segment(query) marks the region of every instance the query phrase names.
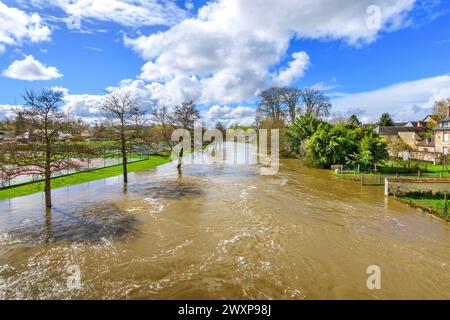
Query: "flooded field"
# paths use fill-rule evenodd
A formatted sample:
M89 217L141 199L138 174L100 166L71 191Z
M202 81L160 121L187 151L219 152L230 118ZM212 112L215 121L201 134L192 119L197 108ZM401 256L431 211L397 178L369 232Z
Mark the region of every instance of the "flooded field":
M178 175L174 164L169 164L152 171L132 175L126 190L119 177L54 191L54 210L45 211L42 194L0 202L0 299L53 299L79 298L84 299L432 299L450 299L450 225L395 201L384 198L382 188L365 187L333 177L329 172L305 168L296 160L283 160L277 176L260 176L254 166L233 167L225 165L185 167L182 177ZM370 265L379 265L382 273L382 290L369 290L365 284L369 275L365 272ZM79 267L81 287L67 286L69 273L73 266Z

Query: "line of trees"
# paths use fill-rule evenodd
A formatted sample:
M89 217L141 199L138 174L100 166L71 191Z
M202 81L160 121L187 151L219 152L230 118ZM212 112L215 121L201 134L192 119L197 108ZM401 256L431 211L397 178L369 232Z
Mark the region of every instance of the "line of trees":
M95 144L67 142L60 138L64 133L79 130L81 120L71 117L68 113L61 111L64 104L64 96L62 92L49 89L43 89L39 91L28 91L23 95L24 103L23 109L17 111L15 125L8 123L8 129L14 128L15 133L19 135L26 133L28 138L2 143L0 147L0 175L9 181L22 175L26 175L44 177L44 184L45 204L48 209L52 207L51 179L53 174L60 171L79 168L81 162L77 159L93 158L99 155L100 151L96 149ZM180 128L193 130L195 121L201 119L200 114L194 102L187 102L172 108L165 107L155 108L151 115L147 116L141 109L140 102L127 91L115 90L104 96L98 108L102 113L104 120L101 125L95 127L96 135L102 139L109 142L110 147L118 151L122 160L123 180L124 184L128 184L128 161L134 146L144 146L148 149L159 149L162 141L171 151L174 147L171 137L173 130Z
M359 164L368 166L380 163L389 158L387 145L371 127L364 127L355 114L348 119L333 125L323 120L329 116L332 106L328 97L318 90L309 88L303 89L287 87L271 87L261 92L258 97L258 104L256 124L258 129L280 129L280 149L283 156L299 156L305 158L307 164L315 167L328 168L334 164ZM382 117L381 122L393 121L387 114Z
M310 88L302 89L290 87L271 87L261 92L258 97L257 124L268 120L277 126L292 124L299 114L310 114L316 117L326 117L330 115L331 104L328 97L321 92Z
M5 143L0 150L0 169L3 175L10 179L24 174L44 176L44 183L45 203L47 208L52 208L51 185L51 179L52 173L59 171L77 168L78 164L72 159L88 154L96 152L86 145L81 144L69 145L61 142L58 138L60 134L68 130L77 123L65 113L60 110L63 102L63 96L62 92L44 89L39 92L35 91L27 91L24 95L24 110L18 111L17 116L29 133L29 138L21 143Z

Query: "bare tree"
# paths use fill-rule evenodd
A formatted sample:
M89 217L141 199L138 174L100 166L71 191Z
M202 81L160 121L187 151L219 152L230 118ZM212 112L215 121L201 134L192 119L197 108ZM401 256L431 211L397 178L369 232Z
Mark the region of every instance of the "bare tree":
M174 129L173 121L173 117L166 106L162 106L162 107L154 109L151 115L151 120L155 126L159 129L160 139L166 143L169 147L172 152L173 148L173 145L171 140L171 136Z
M260 119L268 118L272 119L276 122L284 121L286 114L283 103L282 88L276 87L271 87L261 92L259 95L257 114L257 117Z
M285 104L285 109L289 116L289 122L292 124L295 120L297 116L300 112L300 103L302 96L302 92L301 90L296 88L285 87L280 89L281 97L282 102Z
M193 101L184 102L180 105L174 107L172 118L173 118L173 124L178 127L188 130L192 130L194 127L194 123L201 118L200 113L197 108L197 107Z
M317 90L309 88L301 90L302 99L304 111L313 115L317 117L326 117L330 115L330 110L332 106L330 102L328 97L327 97L321 92Z
M28 139L21 144L15 142L3 145L0 154L0 159L2 175L10 177L9 179L22 175L29 175L44 176L44 181L45 203L47 208L52 208L51 185L52 173L79 166L73 159L81 153L87 152L81 144L76 146L66 144L59 141L59 135L65 131L69 131L72 126L72 121L65 113L60 111L63 100L63 92L55 91L48 89L44 89L38 92L34 91L27 91L24 96L25 106L24 110L18 112L18 116L29 130L29 134Z
M135 131L133 130L139 122L138 119L144 114L140 111L138 102L129 92L122 90L115 90L104 97L100 108L104 116L109 120L111 125L114 129L114 137L119 147L122 159L123 175L124 183L128 184L128 170L127 166L128 162L128 155L133 141L136 137Z

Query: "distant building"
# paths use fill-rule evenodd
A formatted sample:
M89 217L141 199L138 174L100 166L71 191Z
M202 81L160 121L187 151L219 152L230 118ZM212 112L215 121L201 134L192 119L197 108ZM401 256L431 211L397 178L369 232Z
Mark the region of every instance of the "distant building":
M410 159L425 161L436 163L440 157L440 154L436 153L434 146L434 138L428 139L424 139L423 136L427 133L431 133L431 128L425 118L423 121L413 121L405 123L403 126L396 126L384 127L378 126L375 130L378 134L388 142L391 142L399 139L405 143L409 148L409 153ZM392 150L388 151L392 157L400 157L400 154L393 154L396 152Z
M447 117L442 120L438 122L437 126L433 129L434 137L434 139L435 151L446 155L449 154L450 148L450 106L447 112Z
M437 125L440 120L439 116L435 115L428 115L421 121L425 123L426 123L428 127L433 127Z
M425 125L425 127L419 126L421 127L413 126L406 126L409 123L405 123L405 126L397 126L384 127L380 126L376 127L375 131L383 138L387 141L390 142L398 138L400 138L408 145L414 150L417 150L419 142L423 140L418 133L430 131Z

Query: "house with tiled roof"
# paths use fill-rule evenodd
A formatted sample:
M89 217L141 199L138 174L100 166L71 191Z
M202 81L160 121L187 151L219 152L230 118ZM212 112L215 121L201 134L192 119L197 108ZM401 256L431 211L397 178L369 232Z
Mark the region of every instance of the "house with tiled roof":
M414 150L417 150L418 144L423 139L419 135L419 133L426 132L430 130L426 127L402 126L378 126L375 130L379 135L387 141L390 142L398 138L400 138L409 146Z
M428 115L421 121L426 123L431 127L435 127L433 126L437 125L440 120L439 116L435 115Z
M440 158L440 154L436 152L434 145L436 141L432 135L432 127L436 125L434 116L428 116L420 121L413 121L402 123L397 123L393 126L388 126L384 127L380 126L376 127L375 131L389 143L399 139L405 143L409 147L410 159L412 159L437 163ZM394 151L390 150L391 156L398 157L399 155L394 154ZM432 136L429 138L423 138L427 136Z

